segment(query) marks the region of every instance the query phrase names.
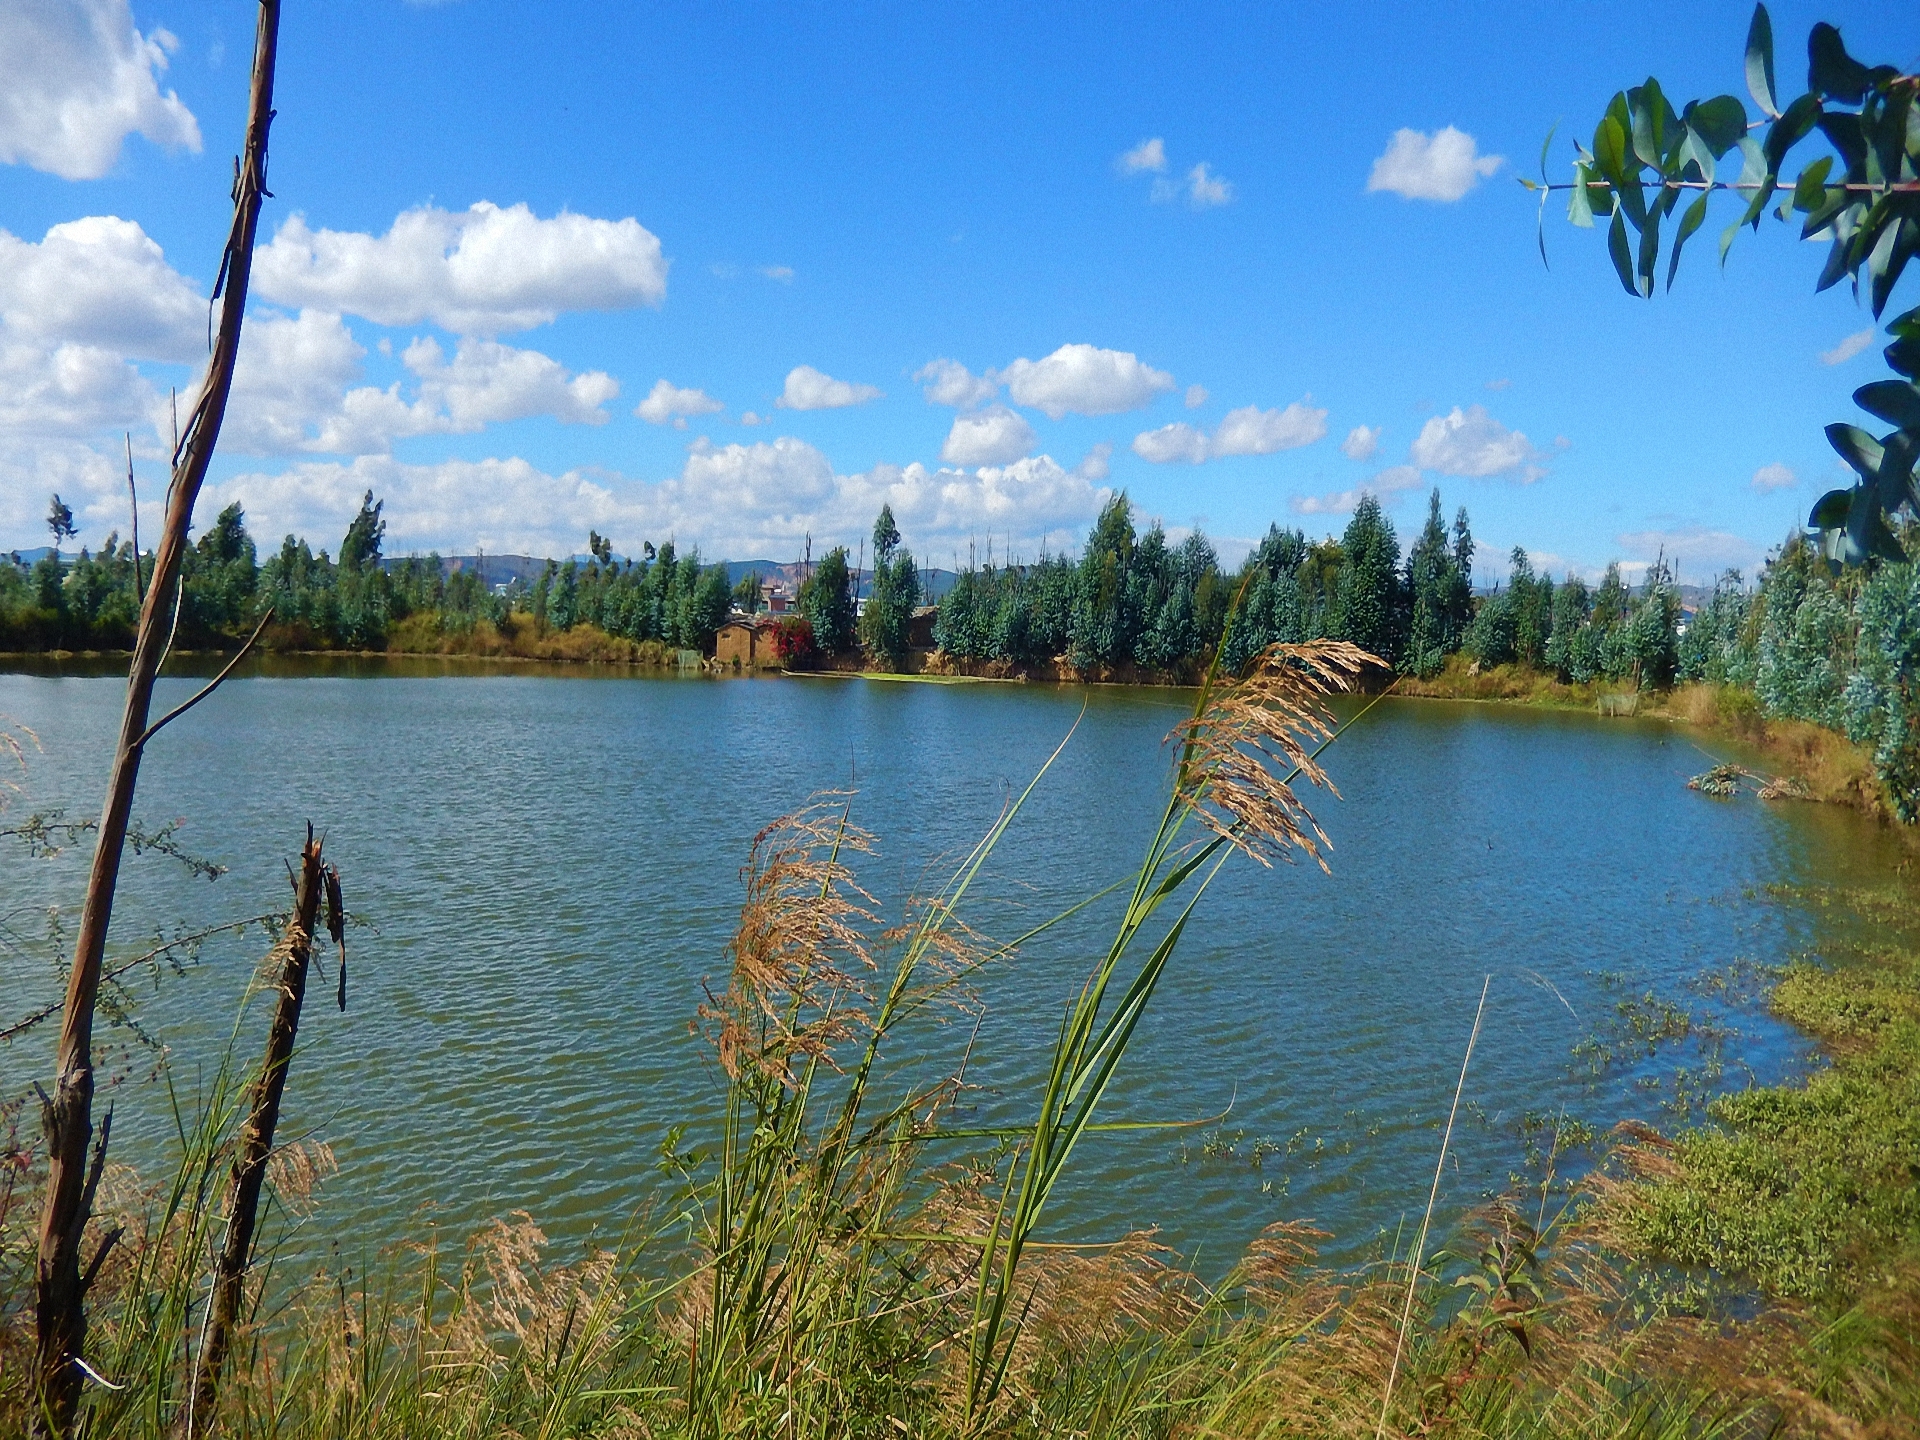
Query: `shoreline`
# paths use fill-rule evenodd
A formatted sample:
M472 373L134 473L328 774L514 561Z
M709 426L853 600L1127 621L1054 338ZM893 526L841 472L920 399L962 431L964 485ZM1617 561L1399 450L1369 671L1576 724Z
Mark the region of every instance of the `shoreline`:
M1902 833L1874 775L1870 755L1843 735L1806 722L1763 717L1751 691L1694 682L1663 691L1637 690L1604 681L1573 685L1511 665L1476 673L1456 656L1441 673L1426 680L1399 675L1391 687L1396 698L1502 705L1652 720L1686 726L1695 737L1739 746L1805 789L1803 799L1857 809ZM667 675L682 672L676 654L655 643L637 644L594 633L539 654L516 648L340 650L268 649L257 654L257 661L480 662L504 668L545 667ZM703 671L708 678L858 678L885 683L1087 685L1136 689L1192 689L1196 681L1183 676L1130 670L1113 674L970 674L968 665L935 652L914 652L909 670L893 671L841 663L812 670ZM127 651L0 651L0 668L28 674L73 663L88 668L125 660ZM176 650L173 659L211 661L231 657L231 649ZM1703 757L1717 764L1730 763L1701 746Z

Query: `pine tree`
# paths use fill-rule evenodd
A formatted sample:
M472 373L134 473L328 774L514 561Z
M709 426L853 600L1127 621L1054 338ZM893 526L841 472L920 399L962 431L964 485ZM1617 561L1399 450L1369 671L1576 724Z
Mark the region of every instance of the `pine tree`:
M1333 633L1392 664L1400 651L1396 631L1400 554L1396 537L1375 496L1367 494L1356 509L1340 544L1343 557L1336 588Z

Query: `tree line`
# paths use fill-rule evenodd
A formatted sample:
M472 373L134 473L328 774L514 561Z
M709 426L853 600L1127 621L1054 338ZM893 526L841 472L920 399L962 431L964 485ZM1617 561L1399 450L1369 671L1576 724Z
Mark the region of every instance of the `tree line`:
M614 636L694 650L709 649L733 602L725 567L704 565L697 552L678 554L673 543L643 545L640 557L616 558L607 539L592 533L588 561L550 561L536 578L490 589L476 569L449 570L437 553L391 560L384 556L384 504L368 491L334 555L290 534L262 564L240 505L228 505L185 554L176 637L183 646L224 646L246 635L271 605L274 644L282 649L383 649L394 626L418 616L446 635L463 635L484 623L504 630L519 616L542 633L590 624ZM28 566L17 553L0 563L0 650L122 649L130 644L152 556L136 557L133 544L112 533L99 549L64 558L57 547ZM56 495L50 529L62 508Z
M1224 567L1212 542L1197 530L1174 542L1156 520L1142 529L1124 492L1103 507L1078 558L1049 553L1028 564L968 565L939 604L931 635L936 649L958 667L1143 679L1193 679L1215 656L1236 672L1270 643L1347 639L1382 657L1399 673L1430 680L1451 665L1522 667L1573 685L1601 682L1653 689L1696 680L1748 690L1761 714L1828 726L1868 748L1895 810L1908 821L1920 815L1920 566L1887 561L1837 571L1804 536L1790 537L1751 586L1737 570L1723 573L1695 615L1684 609L1671 566L1660 559L1631 585L1614 563L1596 584L1536 574L1524 549L1512 550L1506 576L1475 591L1475 544L1464 506L1448 524L1435 489L1423 525L1406 551L1377 499L1364 496L1341 535L1315 540L1274 524L1238 567ZM367 493L333 556L289 535L262 564L239 505L229 505L186 553L177 635L182 645L232 645L272 605L275 644L286 649L383 649L394 626L418 616L445 635L528 624L541 633L592 626L612 636L707 652L730 611L760 606L759 576L729 585L727 570L666 543L621 559L605 536L589 534L589 559L548 562L539 576L490 589L473 569L448 570L438 555L387 560L382 502ZM830 550L801 583L793 612L780 621L782 651L795 664L844 655L895 668L906 662L924 581L888 507L873 529L871 574L857 574L845 546ZM129 644L150 559L113 534L98 550L0 561L0 649L115 649ZM71 535L71 514L56 499L48 522L57 540Z

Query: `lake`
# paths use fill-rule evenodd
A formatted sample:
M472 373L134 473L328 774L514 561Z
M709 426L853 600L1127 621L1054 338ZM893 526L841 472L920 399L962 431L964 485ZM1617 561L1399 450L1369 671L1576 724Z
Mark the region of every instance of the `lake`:
M286 905L286 863L313 821L356 912L349 1011L315 978L280 1133L323 1136L341 1163L303 1242L367 1250L418 1233L425 1212L458 1231L522 1207L567 1246L617 1231L662 1193L657 1152L670 1124L689 1120L688 1145L716 1111L716 1066L689 1028L704 985L720 990L748 844L759 827L825 789L857 789L853 817L879 838L858 873L889 915L944 876L1083 713L1075 738L1003 844L971 921L1002 939L1128 872L1160 813L1185 692L1114 688L655 678L611 672L484 670L447 662L275 662L240 675L151 746L135 814L150 826L178 819L183 844L229 868L213 885L150 855L126 864L111 949ZM1664 723L1445 702L1387 700L1326 755L1344 799L1311 797L1333 845L1331 870L1232 862L1207 897L1111 1094L1105 1118L1206 1123L1093 1137L1080 1148L1052 1233L1087 1240L1151 1224L1204 1268L1218 1270L1268 1221L1309 1217L1335 1234L1334 1255L1360 1256L1423 1207L1484 976L1492 977L1444 1195L1454 1213L1521 1169L1525 1133L1562 1115L1605 1127L1629 1115L1669 1124L1676 1087L1774 1082L1809 1062L1808 1046L1754 1001L1753 973L1819 941L1822 910L1762 888L1891 878L1906 851L1887 831L1835 807L1713 800L1684 788L1712 759ZM1024 1118L1062 1011L1112 931L1108 904L984 979L985 1018L923 1033L920 1060L946 1060L972 1043L970 1117L988 1123ZM57 804L97 815L123 681L46 672L0 676L0 712L36 733L9 817ZM137 983L139 1025L169 1052L175 1089L190 1099L218 1063L263 941L212 942L186 974ZM0 863L0 1021L56 995L45 907L79 908L85 844L47 861L10 849ZM172 1116L149 1051L115 1030L115 1156L151 1172L162 1164ZM1689 1038L1636 1050L1632 1003L1649 995L1692 1012ZM5 1096L50 1075L50 1024L0 1051ZM266 1011L256 1008L241 1031L244 1057L257 1057ZM1722 1069L1706 1067L1700 1035L1724 1029ZM166 679L155 706L176 704L196 681Z

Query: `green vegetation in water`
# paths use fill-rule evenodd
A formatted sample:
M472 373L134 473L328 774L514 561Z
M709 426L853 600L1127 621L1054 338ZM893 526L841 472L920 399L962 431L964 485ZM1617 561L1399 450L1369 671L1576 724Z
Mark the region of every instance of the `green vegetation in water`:
M1720 1096L1706 1107L1710 1123L1684 1132L1670 1144L1649 1142L1629 1153L1644 1177L1621 1210L1627 1231L1648 1253L1750 1279L1774 1293L1830 1302L1886 1284L1892 1258L1920 1243L1920 939L1909 897L1869 892L1819 892L1802 897L1854 918L1857 936L1789 966L1771 992L1773 1010L1822 1042L1830 1061L1802 1085L1755 1088Z

